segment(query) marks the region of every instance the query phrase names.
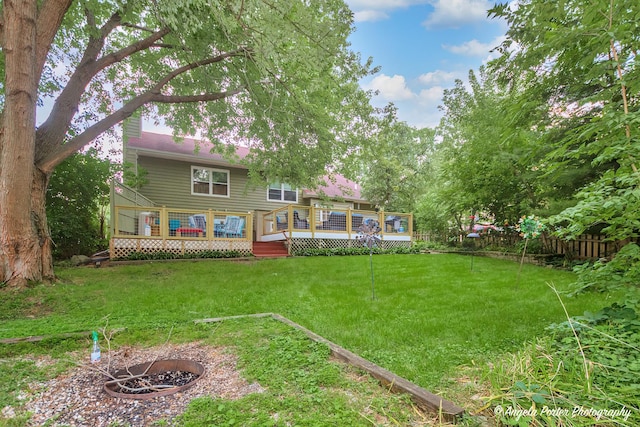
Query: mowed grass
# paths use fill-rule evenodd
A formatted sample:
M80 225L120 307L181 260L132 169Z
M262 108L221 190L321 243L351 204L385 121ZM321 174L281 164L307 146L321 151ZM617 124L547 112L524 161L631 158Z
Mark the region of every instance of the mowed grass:
M52 286L36 286L21 293L3 292L3 308L0 314L0 338L57 334L103 328L108 323L109 328L124 328L144 334L145 329L164 328L198 319L266 312L279 313L330 340L430 390L437 391L445 388L449 378L455 378L457 366L488 361L497 354L518 349L526 342L542 334L549 324L565 320L564 312L548 282L562 290L576 278L572 273L525 264L517 285L518 263L475 256L471 270L471 257L453 254L381 255L373 257L376 299L372 299L371 275L368 256L295 258L255 261L150 262L143 264L99 268L58 269L60 283ZM564 300L570 315L580 315L586 310L596 310L611 302L606 294L588 294Z

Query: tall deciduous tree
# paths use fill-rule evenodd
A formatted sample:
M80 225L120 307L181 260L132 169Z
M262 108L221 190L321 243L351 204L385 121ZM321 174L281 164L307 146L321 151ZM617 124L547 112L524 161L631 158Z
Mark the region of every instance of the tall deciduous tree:
M0 30L3 105L0 120L0 282L16 287L28 281L54 279L50 241L45 212L45 193L50 176L58 164L138 110L151 111L152 105L180 135L199 132L221 145L220 138L244 139L252 148L247 160L252 177L284 177L291 183L302 183L322 174L326 165L343 158L353 145L366 141L370 112L369 95L359 89L358 80L371 71L349 47L347 38L352 30L352 13L342 0L293 0L280 2L267 0L163 0L151 2L140 0L4 0ZM36 120L36 106L50 98L55 99L46 118Z
M363 196L377 206L387 211L410 212L414 211L416 199L425 191L425 180L434 148L434 130L428 128L420 129L413 128L403 122L396 121L394 113L385 118L391 122L382 126L382 130L376 135L375 146L363 155L363 163L364 171L361 180L363 187Z
M438 155L439 182L437 186L440 200L445 201L453 218L483 212L489 214L500 224L506 221L512 223L524 212L539 206L537 176L538 156L535 132L531 128L531 121L537 116L535 104L527 106L522 104L522 86L526 81L521 79L510 88L497 81L495 75L482 67L478 74L469 72L469 86L458 80L453 89L445 91L443 110L444 116L439 129L442 138ZM515 126L520 119L510 113L519 110L528 109L525 126Z
M546 88L548 109L553 120L546 135L553 135L556 148L546 163L550 169L564 169L576 165L580 167L587 166L596 172L578 194L579 202L554 218L557 222L566 225L565 230L569 235L576 235L596 225L611 239L623 239L640 233L640 175L638 171L640 156L640 140L638 128L640 121L640 70L638 56L640 6L633 0L572 0L557 2L538 0L518 1L517 7L499 3L490 13L505 18L509 24L507 39L501 49L505 53L495 65L507 78L525 72L534 72L538 81L530 93Z

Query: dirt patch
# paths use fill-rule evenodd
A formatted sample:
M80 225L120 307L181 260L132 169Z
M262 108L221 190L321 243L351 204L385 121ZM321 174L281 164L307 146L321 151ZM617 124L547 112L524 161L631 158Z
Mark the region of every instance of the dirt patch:
M136 426L149 425L160 420L170 421L185 410L189 402L194 398L206 396L219 397L227 399L237 399L251 393L258 393L264 390L258 383L250 384L242 378L236 367L237 358L229 349L203 345L197 342L179 345L167 345L145 349L129 347L110 352L110 356L103 353L103 359L97 367L85 365L73 369L61 376L47 382L31 385L32 395L27 397L26 410L34 413L28 425L39 426L49 420L51 426L85 426L106 427L112 425L129 425ZM183 392L143 401L111 397L102 390L106 376L99 369L120 368L156 359L177 358L193 360L202 364L207 371L197 383Z

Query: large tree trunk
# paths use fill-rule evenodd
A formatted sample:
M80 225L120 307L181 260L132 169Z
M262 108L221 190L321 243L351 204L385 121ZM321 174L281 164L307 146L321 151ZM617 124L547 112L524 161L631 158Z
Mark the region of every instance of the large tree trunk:
M36 23L37 2L33 0L5 0L3 9L4 31L3 50L5 54L5 104L0 125L0 282L12 286L21 286L31 280L39 281L53 277L50 246L46 224L45 203L45 193L48 177L34 166L35 150L35 127L38 75L36 71ZM44 257L50 258L43 264Z
M46 189L48 182L48 177L35 168L29 168L34 171L30 186L24 185L17 188L9 188L0 195L0 204L3 213L0 217L0 277L9 287L22 287L30 281L38 282L54 280L51 247L51 241L47 225L46 210Z

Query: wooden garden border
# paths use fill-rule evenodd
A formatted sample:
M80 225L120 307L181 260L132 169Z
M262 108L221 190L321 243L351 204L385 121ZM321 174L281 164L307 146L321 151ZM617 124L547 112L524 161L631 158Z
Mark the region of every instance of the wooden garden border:
M194 323L212 323L244 318L262 318L269 317L286 324L304 333L313 341L325 344L330 348L332 355L349 364L365 371L393 391L408 393L417 405L429 411L442 416L446 421L454 422L464 414L464 409L389 371L345 349L296 323L276 313L257 313L259 314L243 315L195 320Z

